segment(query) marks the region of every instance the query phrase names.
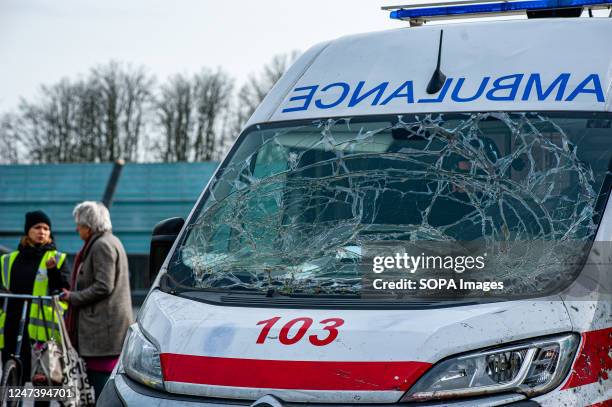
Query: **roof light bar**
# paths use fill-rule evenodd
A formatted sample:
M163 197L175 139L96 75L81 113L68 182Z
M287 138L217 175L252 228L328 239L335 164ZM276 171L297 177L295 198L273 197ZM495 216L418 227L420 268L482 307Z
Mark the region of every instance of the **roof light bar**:
M411 6L395 6L400 8L390 12L390 19L408 20L457 17L480 14L491 14L508 13L538 10L544 10L596 6L603 7L612 5L612 1L608 0L540 0L489 2L484 0L475 5L473 1L467 1L463 4L459 2L457 5L449 5L453 3L442 3L433 7L425 7L417 5ZM391 6L384 9L391 9L396 7Z

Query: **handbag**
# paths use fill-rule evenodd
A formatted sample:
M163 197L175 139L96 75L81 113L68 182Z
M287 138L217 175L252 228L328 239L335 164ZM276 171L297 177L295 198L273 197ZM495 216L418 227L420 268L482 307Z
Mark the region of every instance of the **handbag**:
M85 362L79 355L72 345L63 318L59 318L59 324L61 341L63 365L63 381L62 386L69 387L73 390L75 397L67 400L62 403L65 407L91 406L95 406L95 393L94 388L90 383L87 375ZM59 312L58 296L53 296L52 305L55 312Z
M58 386L62 384L64 378L63 359L62 350L57 342L53 338L54 326L50 339L48 336L49 329L44 310L42 300L39 298L39 309L42 315L46 341L42 343L36 342L31 349L31 381L34 386ZM54 307L53 312L58 312ZM58 314L60 320L62 314Z

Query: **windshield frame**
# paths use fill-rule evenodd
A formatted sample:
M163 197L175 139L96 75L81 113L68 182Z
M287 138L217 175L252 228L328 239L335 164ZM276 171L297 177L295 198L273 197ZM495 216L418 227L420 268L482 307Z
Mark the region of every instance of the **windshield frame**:
M181 232L177 238L162 270L158 279L162 291L177 294L191 292L210 292L214 298L220 293L233 294L230 290L207 288L197 288L189 286L183 286L176 282L171 282L168 274L189 234L189 227L199 218L216 183L223 175L228 166L233 160L238 149L253 132L263 130L272 130L278 128L309 126L315 123L330 120L348 120L352 123L357 123L364 120L369 122L376 121L390 121L391 117L435 115L446 115L457 116L481 113L536 114L550 117L612 120L612 112L572 111L546 111L500 110L483 112L475 111L387 114L381 115L337 116L268 122L253 124L244 129L237 138L200 195L189 215ZM587 242L588 246L585 252L589 253L600 229L606 206L612 195L612 156L608 164L608 170L598 192L598 197L593 209L595 213L593 220L596 226L592 239ZM576 270L567 286L579 276L583 269L588 256L585 256L584 261ZM469 299L470 303L505 301L502 299L490 298L482 300ZM284 298L291 297L310 303L305 295L283 295ZM262 293L239 291L235 293L244 296L253 295L261 298ZM201 300L205 302L218 303L216 299L197 298L190 294L189 298ZM402 304L396 301L390 308L405 308ZM558 289L555 293L542 293L539 297L546 297L558 293ZM363 298L354 300L347 298L347 302L355 301L364 302ZM271 298L278 297L278 292L266 296ZM223 305L240 306L237 302ZM331 296L319 296L324 300ZM422 302L423 298L416 298Z

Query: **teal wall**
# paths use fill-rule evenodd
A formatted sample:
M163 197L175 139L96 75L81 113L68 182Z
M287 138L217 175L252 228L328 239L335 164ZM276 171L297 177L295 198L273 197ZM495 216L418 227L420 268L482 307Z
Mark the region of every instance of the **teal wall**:
M54 236L59 249L72 254L78 251L82 243L76 234L71 212L76 204L84 200L101 200L114 164L95 164L4 165L0 165L0 245L14 249L23 230L24 216L27 211L42 209L51 217ZM186 217L218 165L215 161L196 163L149 164L126 164L123 168L110 210L114 233L122 240L128 254L148 254L151 230L156 223L163 219L176 216Z

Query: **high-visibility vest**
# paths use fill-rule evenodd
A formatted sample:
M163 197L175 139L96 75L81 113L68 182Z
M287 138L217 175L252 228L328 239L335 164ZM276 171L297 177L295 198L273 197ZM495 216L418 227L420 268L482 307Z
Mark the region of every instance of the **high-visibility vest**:
M59 324L58 315L54 312L49 300L42 301L42 312L40 309L41 302L34 300L30 305L28 333L31 340L42 341L53 339L60 342ZM54 250L45 252L39 265L36 275L32 293L33 296L48 296L48 279L46 263L50 258L55 257L57 264L56 268L60 269L66 258L66 254ZM10 289L11 270L14 262L19 252L15 251L0 257L0 268L2 285L6 290ZM4 331L7 307L5 300L2 310L0 310L0 349L4 349ZM60 310L63 314L68 305L60 301ZM48 330L45 335L45 320L43 320L43 311Z

